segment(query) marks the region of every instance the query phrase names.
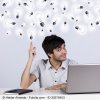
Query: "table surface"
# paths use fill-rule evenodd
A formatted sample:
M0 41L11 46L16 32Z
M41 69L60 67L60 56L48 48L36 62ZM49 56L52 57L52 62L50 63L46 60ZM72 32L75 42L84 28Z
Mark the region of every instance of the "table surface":
M25 93L25 95L29 95L33 94L38 95L47 95L45 94L50 95L48 94L53 95L58 95L58 94L62 95L66 94L64 91L60 90L48 90L40 89L38 90L33 90L33 92L27 93ZM0 95L5 95L4 92L8 90L12 90L10 89L6 89L2 88L4 89L0 89Z
M41 96L42 95L46 95L44 96L49 95L49 96L52 95L61 96L61 95L66 97L67 98L63 100L69 99L67 100L88 100L86 99L95 100L100 100L100 93L84 94L67 94L61 90L45 90L41 89L39 90L34 90L34 91L30 93L26 93L25 95L27 96L30 95L34 95L35 96L36 95ZM5 96L7 95L3 93L7 90L11 90L9 89L0 89L0 95L2 99L2 95L6 95Z

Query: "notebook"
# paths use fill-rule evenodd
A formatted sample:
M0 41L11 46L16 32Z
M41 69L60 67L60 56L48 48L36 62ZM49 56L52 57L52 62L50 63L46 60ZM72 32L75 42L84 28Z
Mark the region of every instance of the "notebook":
M14 94L19 95L32 92L34 90L28 89L11 89L13 90L8 90L3 93L6 94L12 94L10 95Z

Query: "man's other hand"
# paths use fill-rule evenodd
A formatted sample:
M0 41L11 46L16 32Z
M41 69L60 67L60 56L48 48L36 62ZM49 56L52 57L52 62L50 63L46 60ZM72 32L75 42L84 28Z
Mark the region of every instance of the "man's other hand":
M45 88L45 90L59 90L67 87L67 83L63 83L61 84L55 85Z

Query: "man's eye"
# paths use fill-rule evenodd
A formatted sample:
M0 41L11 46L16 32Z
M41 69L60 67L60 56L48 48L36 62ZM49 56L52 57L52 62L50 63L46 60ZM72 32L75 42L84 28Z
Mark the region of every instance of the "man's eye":
M59 51L61 51L61 48L56 49Z

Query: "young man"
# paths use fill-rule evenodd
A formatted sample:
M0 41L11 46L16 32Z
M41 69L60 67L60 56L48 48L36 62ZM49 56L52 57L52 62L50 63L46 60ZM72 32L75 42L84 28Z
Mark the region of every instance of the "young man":
M40 88L44 88L50 90L58 90L63 88L66 87L67 83L67 69L69 64L76 64L76 62L72 60L68 59L67 58L67 51L65 47L65 42L62 38L55 35L53 35L45 37L44 42L43 40L42 46L49 59L43 60L43 59L34 66L32 67L36 67L35 68L31 74L30 71L31 65L35 57L36 53L36 48L32 46L32 42L30 43L29 54L29 58L23 73L22 75L21 82L21 88L28 88L32 83L33 82L37 80L38 79L39 79L40 87Z

